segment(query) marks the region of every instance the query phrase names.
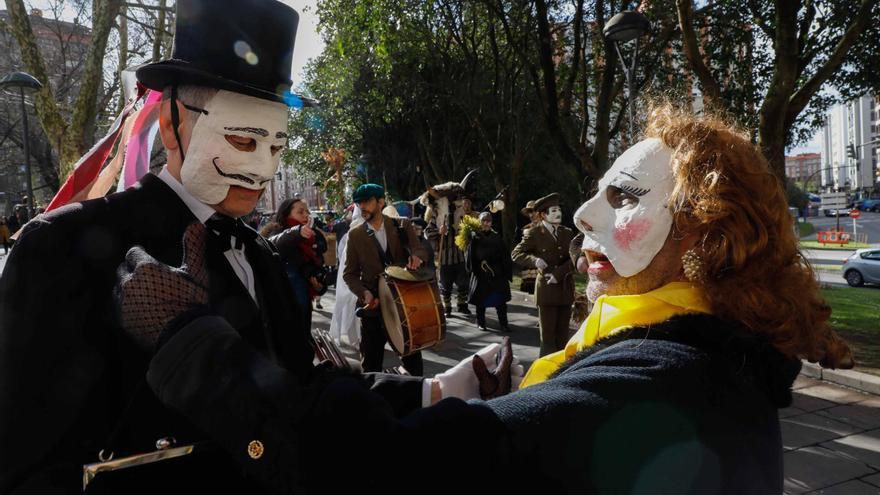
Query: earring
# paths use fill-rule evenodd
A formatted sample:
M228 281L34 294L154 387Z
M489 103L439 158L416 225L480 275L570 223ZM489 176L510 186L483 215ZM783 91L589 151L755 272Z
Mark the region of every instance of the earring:
M705 267L702 259L695 249L692 248L685 252L681 259L683 271L686 279L692 282L703 282L705 277Z

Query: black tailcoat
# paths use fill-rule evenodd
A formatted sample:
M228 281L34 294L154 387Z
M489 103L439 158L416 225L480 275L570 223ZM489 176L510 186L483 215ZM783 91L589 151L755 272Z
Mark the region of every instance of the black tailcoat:
M10 256L0 282L0 493L81 493L82 463L96 462L98 451L105 447L121 416L128 418L119 429L114 449L116 457L152 451L157 438L174 436L180 444L202 439L186 421L163 408L143 383L150 356L138 350L122 332L112 294L118 267L129 249L138 244L157 259L172 266L181 265L183 231L196 220L189 209L161 179L150 174L131 189L108 197L66 206L30 222ZM206 252L210 281L210 305L250 344L299 377L311 375L314 354L308 329L302 327L277 255L269 243L257 235L255 249L245 248L257 280L258 307L210 237ZM195 456L183 463L167 463L160 468L143 468L126 474L124 493L146 492L157 485L163 494L180 492L205 493L253 492L254 486L220 453Z

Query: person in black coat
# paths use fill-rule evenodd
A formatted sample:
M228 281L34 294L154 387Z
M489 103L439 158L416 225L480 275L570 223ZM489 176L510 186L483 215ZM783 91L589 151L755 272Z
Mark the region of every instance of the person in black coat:
M206 224L209 234L203 251L206 280L203 303L251 347L305 383L321 375L313 366L314 348L308 327L303 327L277 252L238 218L251 211L275 173L287 131L290 65L298 15L293 9L273 0L179 0L174 59L144 66L136 72L140 83L163 93L159 134L168 153L167 166L157 175L146 175L133 188L104 198L63 206L27 224L0 277L0 494L82 494L83 465L155 451L159 439L173 438L179 446L205 439L201 429L157 401L144 382L155 334L125 331L125 321L140 328L162 309L179 307L168 285L144 300L150 309L121 319L113 298L117 271L129 252L145 251L163 263L178 266L182 259L182 239L188 226ZM219 451L98 475L88 492L119 493L252 493L259 488L225 453ZM232 52L218 48L241 44L243 34L264 63L254 66ZM414 380L401 399L418 408L422 389L422 380Z
M757 147L718 119L660 105L651 110L645 139L623 153L602 179L598 193L581 206L575 216L588 264L588 296L596 305L565 349L535 361L518 391L483 402L448 399L397 418L383 399L347 377L308 385L266 359L238 336L221 316L202 313L183 318L161 330L165 344L152 359L146 380L160 401L194 421L274 493L340 493L377 488L390 482L430 493L680 493L779 494L783 488L782 443L777 409L791 404L791 386L805 357L827 367L852 367L850 349L827 324L830 314L810 269L799 255L783 189ZM346 477L334 476L337 467L324 461L343 444L376 446L364 461L346 465ZM242 448L255 439L265 442L266 457L255 458ZM420 456L398 455L421 446ZM505 393L504 380L492 392ZM123 288L136 277L119 282Z
M327 242L321 230L309 226L310 212L304 200L297 198L293 198L282 201L273 220L262 229L261 234L268 239L276 246L295 297L296 304L303 309L304 324L306 328L311 328L312 301L324 294L327 289L325 275L324 254L327 250Z
M512 262L502 237L492 229L492 215L488 212L482 212L479 216L481 224L481 230L473 234L466 252L466 269L470 274L469 297L468 302L476 306L477 325L482 330L486 330L485 312L487 307L495 307L502 332L509 332L507 313L507 301L511 300L510 285L512 278Z

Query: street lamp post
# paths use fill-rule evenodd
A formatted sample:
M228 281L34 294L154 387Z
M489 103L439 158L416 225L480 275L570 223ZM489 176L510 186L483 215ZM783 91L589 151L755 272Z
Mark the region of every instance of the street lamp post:
M23 128L23 146L25 158L26 183L28 198L28 219L33 218L35 212L29 149L27 110L26 109L24 95L25 89L38 90L42 89L42 85L35 77L23 72L13 72L0 79L0 89L11 89L18 88L20 98Z
M636 62L638 58L638 46L639 37L650 32L650 21L642 14L635 11L625 11L615 15L608 21L603 29L603 34L606 40L613 42L623 68L626 81L626 89L629 126L629 140L631 145L635 138L634 121L634 102L635 94L634 81L636 66ZM620 48L621 44L631 41L635 40L634 49L631 64L627 65Z

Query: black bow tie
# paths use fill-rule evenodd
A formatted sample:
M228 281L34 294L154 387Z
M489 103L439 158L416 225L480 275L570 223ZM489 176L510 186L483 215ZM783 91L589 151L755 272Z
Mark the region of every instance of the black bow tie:
M219 240L221 246L226 250L231 249L231 242L233 238L236 240L235 249L242 249L245 242L252 241L257 237L258 233L251 229L240 219L234 219L225 215L213 214L205 223L206 227L213 236Z

